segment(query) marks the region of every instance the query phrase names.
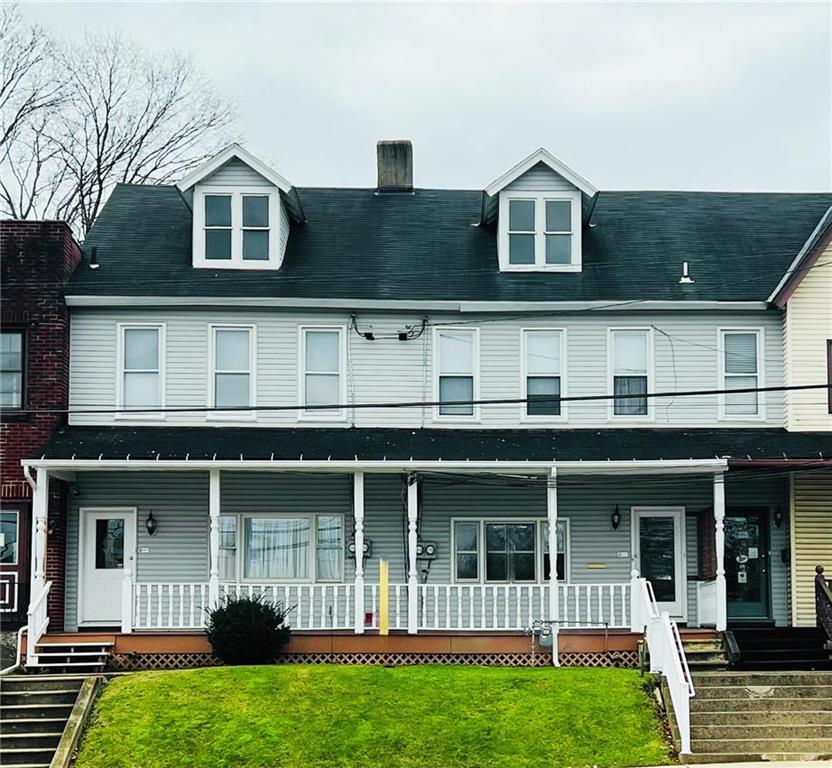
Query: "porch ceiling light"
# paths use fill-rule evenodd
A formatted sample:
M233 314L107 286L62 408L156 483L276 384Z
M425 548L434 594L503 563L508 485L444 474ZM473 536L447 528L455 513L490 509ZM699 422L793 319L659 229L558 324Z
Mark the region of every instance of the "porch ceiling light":
M621 516L618 505L616 505L610 519L613 530L617 530L619 528L621 521Z
M152 511L150 511L146 519L145 525L148 535L152 536L156 534L157 528L157 523L153 515Z

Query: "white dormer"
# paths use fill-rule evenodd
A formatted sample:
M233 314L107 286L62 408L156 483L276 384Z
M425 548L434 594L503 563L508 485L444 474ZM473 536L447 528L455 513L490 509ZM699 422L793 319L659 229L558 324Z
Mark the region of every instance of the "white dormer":
M531 271L580 272L582 267L582 233L584 201L592 199L597 191L591 184L558 160L546 150L541 148L526 158L486 188L485 193L484 219L493 221L496 215L498 234L498 257L501 271Z
M299 205L290 205L290 200L297 201L292 185L283 177L237 144L232 144L186 177L177 185L183 193L192 192L193 230L193 266L198 268L272 270L279 269L282 263L289 234L289 216L293 213L298 220Z

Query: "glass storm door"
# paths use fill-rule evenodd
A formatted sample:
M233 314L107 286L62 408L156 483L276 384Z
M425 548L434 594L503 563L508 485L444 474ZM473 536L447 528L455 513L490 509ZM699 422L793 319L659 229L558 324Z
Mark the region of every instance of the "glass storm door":
M766 619L770 618L767 510L734 510L728 509L725 518L725 562L728 617L736 619Z
M79 623L103 625L121 624L121 607L122 581L126 562L134 571L135 551L135 512L131 510L81 510L81 560L79 566L81 581L79 593Z
M686 610L685 592L686 588L684 556L684 508L645 508L633 507L633 543L634 563L641 576L650 581L659 609L668 612L672 617L684 618Z

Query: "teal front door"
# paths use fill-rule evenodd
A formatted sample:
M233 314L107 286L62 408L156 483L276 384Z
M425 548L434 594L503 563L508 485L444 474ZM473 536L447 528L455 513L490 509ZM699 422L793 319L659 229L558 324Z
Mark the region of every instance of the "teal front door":
M726 511L725 526L725 563L727 594L727 614L729 620L767 620L771 618L770 605L770 565L767 509L730 509Z

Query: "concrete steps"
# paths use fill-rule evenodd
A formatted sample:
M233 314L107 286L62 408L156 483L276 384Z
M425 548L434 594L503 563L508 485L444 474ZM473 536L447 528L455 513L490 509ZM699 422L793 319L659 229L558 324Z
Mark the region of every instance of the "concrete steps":
M709 635L686 635L682 636L683 647L690 670L703 670L710 669L717 670L726 668L728 663L721 635Z
M691 755L681 755L682 762L689 764L770 760L788 760L804 762L821 759L832 759L832 673L819 671L777 672L699 672L692 673L696 694L691 701Z
M732 628L731 632L739 652L739 657L731 664L734 669L795 671L799 670L821 670L832 671L832 657L827 646L827 638L824 631L818 628L806 627L798 628L794 627Z
M84 679L80 676L68 676L54 677L38 675L0 677L0 765L21 768L48 768L60 740Z

